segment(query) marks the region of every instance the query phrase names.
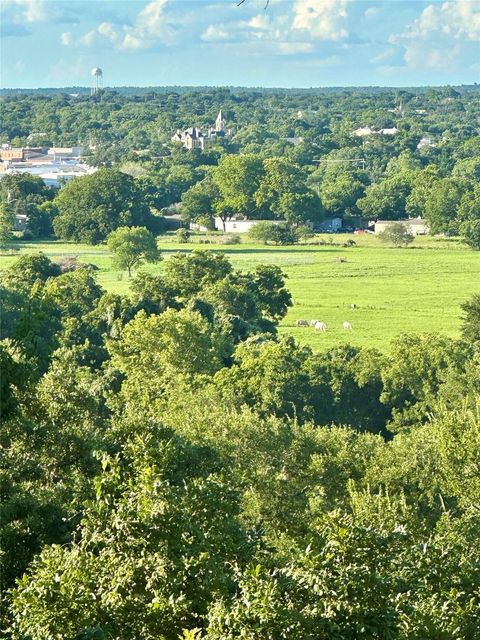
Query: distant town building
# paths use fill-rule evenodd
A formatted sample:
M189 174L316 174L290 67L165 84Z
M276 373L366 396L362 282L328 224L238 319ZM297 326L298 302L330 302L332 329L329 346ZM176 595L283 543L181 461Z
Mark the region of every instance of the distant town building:
M285 140L290 144L294 146L298 146L299 144L303 143L304 138L303 137L299 137L295 136L293 137L286 137Z
M332 218L328 218L322 221L321 223L315 224L314 229L316 231L323 232L327 232L334 233L340 231L342 228L342 219L338 217L334 217Z
M433 148L437 146L437 145L431 138L427 137L423 137L419 142L417 145L417 149L428 148Z
M5 161L12 162L22 162L24 159L24 148L2 148L0 151L0 157L2 161L7 162Z
M56 157L69 158L77 158L81 156L83 152L83 147L79 146L75 146L73 147L52 147L48 149L48 155Z
M181 143L186 148L191 150L197 148L203 150L207 148L222 138L228 138L231 134L227 127L221 109L215 121L214 127L209 128L206 132L202 132L199 128L193 127L183 130L178 129L176 133L172 136L171 141Z
M391 128L384 128L379 130L379 133L383 135L395 135L399 130L395 127Z
M427 235L429 231L426 221L420 218L396 220L377 220L374 224L374 230L375 234L382 232L390 225L396 223L400 223L406 226L408 230L411 234L415 236L420 235Z
M353 131L352 135L359 137L365 137L376 134L389 135L395 135L399 131L396 127L390 128L383 128L377 131L368 126L364 126L366 127L361 127Z
M376 133L371 127L367 126L365 127L361 127L353 131L353 135L357 136L358 137L363 137L371 135L375 133Z
M216 230L235 233L246 233L256 224L260 222L266 222L265 220L260 220L238 219L233 218L224 222L220 217L215 217L214 222ZM269 223L276 224L284 224L286 220L268 220Z

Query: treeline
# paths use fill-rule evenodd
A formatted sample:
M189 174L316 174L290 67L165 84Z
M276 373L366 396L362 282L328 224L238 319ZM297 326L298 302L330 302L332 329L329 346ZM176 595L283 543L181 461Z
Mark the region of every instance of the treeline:
M480 108L476 91L458 91L450 87L411 90L353 91L269 91L216 89L127 95L107 91L98 97L73 97L68 94L11 96L2 98L1 139L15 145L84 144L88 162L96 166L113 169L127 175L120 187L119 173L107 180L106 173L80 179L60 192L57 209L48 207L50 230L62 238L99 243L106 235L95 229L126 224L162 224L148 216L180 204L185 221L211 225L213 217L285 218L295 224L335 216L343 217L347 229L360 219L396 219L419 216L426 218L433 233L462 234L473 247L480 247L480 138L478 131ZM176 129L195 125L204 128L212 125L220 108L232 133L205 151L189 151L170 141ZM105 193L105 183L115 183L115 193L127 192L126 210L115 213L116 221L110 220L112 209L103 197L93 198L94 190ZM65 220L78 217L67 203L77 200L81 211L92 210L89 221L83 211L79 217L80 231ZM368 126L374 133L364 136L354 135L355 129ZM27 212L48 224L48 217L32 208ZM33 221L32 234L49 231ZM22 212L22 198L15 198L16 212ZM55 229L52 218L59 210L61 216ZM396 132L390 135L378 132L385 129Z
M162 275L136 274L128 296L108 294L98 284L91 269L74 261L57 264L42 255L24 255L2 276L2 488L1 519L3 599L2 630L15 640L145 638L172 640L297 638L301 640L370 638L474 640L479 637L480 579L478 564L478 451L480 443L480 296L475 296L463 306L463 339L454 340L438 335L400 336L386 355L369 348L342 346L318 354L277 333L276 326L292 303L282 271L276 266L260 266L250 273L236 272L224 255L194 251L165 261Z

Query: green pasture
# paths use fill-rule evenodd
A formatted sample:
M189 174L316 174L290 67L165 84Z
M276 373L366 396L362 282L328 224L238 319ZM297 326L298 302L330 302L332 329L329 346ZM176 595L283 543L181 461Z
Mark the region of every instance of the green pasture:
M388 350L391 339L402 333L440 332L453 337L458 336L461 319L460 303L480 290L480 253L467 248L457 241L440 238L417 238L410 248L386 248L374 236L328 236L323 239L333 244L321 246L304 245L287 247L253 245L245 241L238 245L216 244L220 238L212 236L209 244L199 244L200 237L192 237L193 242L181 245L171 236L163 236L158 239L166 261L173 251L189 251L195 248L210 249L226 253L236 268L247 271L262 263L278 264L288 276L287 284L295 302L280 327L280 332L293 335L299 342L309 344L316 350L346 342ZM98 281L107 290L122 293L128 293L129 283L127 275L113 270L107 247L49 242L19 243L15 245L23 252L42 251L54 260L66 255L76 255L80 260L98 265ZM296 328L295 323L297 319L320 320L328 325L327 333L316 333L313 328ZM0 259L0 268L7 268L15 259L15 255L2 255ZM347 248L337 245L350 237L355 239L357 247ZM149 272L162 272L161 264L141 267ZM341 325L346 320L352 324L353 331L345 331ZM354 302L358 309L349 309ZM338 262L341 256L347 262Z

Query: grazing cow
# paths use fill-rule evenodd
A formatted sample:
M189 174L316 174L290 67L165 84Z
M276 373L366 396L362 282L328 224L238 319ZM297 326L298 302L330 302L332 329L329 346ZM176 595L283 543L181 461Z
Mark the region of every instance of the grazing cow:
M351 323L347 321L343 322L343 329L346 330L352 330L353 328Z
M315 331L321 331L325 332L327 329L327 325L323 322L317 321L314 328L315 328Z
M299 327L308 327L309 325L308 321L306 320L300 319L296 321L296 326Z
M351 303L353 304L350 304L350 309L354 310L358 308L356 304L355 303Z
M312 320L311 319L310 324L311 327L316 327L314 326L321 321L318 320Z

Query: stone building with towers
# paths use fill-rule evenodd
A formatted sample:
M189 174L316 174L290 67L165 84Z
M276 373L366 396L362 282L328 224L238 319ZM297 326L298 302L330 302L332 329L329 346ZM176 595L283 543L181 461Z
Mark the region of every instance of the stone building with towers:
M187 149L198 149L203 150L214 144L221 138L230 138L231 132L227 129L226 122L220 109L214 127L210 127L206 132L202 132L198 127L191 127L184 130L178 129L171 139L171 141L181 143Z

